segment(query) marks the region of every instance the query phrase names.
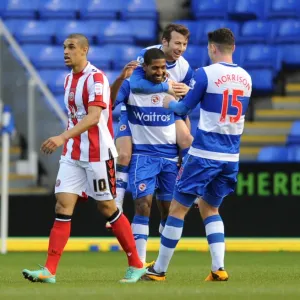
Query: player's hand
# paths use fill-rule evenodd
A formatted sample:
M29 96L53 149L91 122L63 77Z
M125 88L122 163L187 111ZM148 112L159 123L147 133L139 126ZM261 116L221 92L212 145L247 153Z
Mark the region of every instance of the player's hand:
M170 80L168 80L168 87L169 85L168 94L169 94L176 98L176 94L174 90L173 91L173 87L174 81Z
M56 136L48 138L41 146L41 152L43 152L45 154L51 154L59 147L63 145L66 140L66 138L62 135L58 135L60 136Z
M163 100L163 107L167 109L169 108L169 104L170 102L175 100L174 97L175 96L170 95L166 95Z
M187 94L190 89L191 88L184 83L180 83L174 82L173 83L172 87L174 91L176 94L176 96L180 96L181 97Z
M134 70L139 64L137 61L132 61L125 65L125 66L122 70L121 75L120 73L119 79L125 80L125 79L129 78L132 74Z

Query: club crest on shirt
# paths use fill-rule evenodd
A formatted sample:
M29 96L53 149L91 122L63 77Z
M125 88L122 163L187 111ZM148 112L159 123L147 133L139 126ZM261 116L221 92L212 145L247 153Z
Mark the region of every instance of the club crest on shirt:
M153 95L151 98L151 102L154 104L158 104L160 102L160 98L159 95Z
M72 91L69 92L68 101L71 102L75 101L75 93Z
M120 127L120 131L122 131L126 130L127 126L124 124L123 123Z
M143 190L144 192L146 188L146 184L145 183L141 183L139 186L139 190L143 192Z

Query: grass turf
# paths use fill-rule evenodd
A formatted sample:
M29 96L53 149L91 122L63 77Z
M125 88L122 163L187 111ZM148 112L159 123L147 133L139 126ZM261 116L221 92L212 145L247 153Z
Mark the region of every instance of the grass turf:
M226 268L229 272L230 278L228 282L204 282L204 278L208 275L210 267L210 258L209 253L193 252L176 252L172 261L167 276L167 282L138 282L137 284L125 285L118 282L124 274L126 267L126 258L122 252L90 253L65 253L59 267L56 284L50 284L32 283L24 279L21 274L22 268L37 269L37 263L44 263L45 254L39 253L11 253L0 257L0 300L19 299L25 300L30 299L71 299L75 300L80 299L90 300L99 299L161 299L165 300L172 299L255 299L300 299L300 253L279 252L275 253L226 253ZM148 261L156 258L157 253L148 253Z

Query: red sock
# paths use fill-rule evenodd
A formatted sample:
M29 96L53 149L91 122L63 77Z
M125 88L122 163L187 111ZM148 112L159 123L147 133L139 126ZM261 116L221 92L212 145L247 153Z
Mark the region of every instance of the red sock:
M47 260L45 266L53 275L56 274L56 270L65 246L66 245L70 235L71 227L71 221L61 221L55 220L54 224L51 231L49 239L48 253Z
M119 218L115 222L111 223L112 229L112 230L114 234L118 240L121 246L127 255L129 267L130 266L138 268L142 268L143 264L139 258L136 248L135 240L134 239L129 221L128 220L124 214L122 213Z

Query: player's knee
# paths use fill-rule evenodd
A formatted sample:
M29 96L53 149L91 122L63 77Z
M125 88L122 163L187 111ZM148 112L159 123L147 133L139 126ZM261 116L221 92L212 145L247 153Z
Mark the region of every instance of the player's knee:
M117 154L119 155L118 158L118 164L125 165L123 166L128 166L130 164L131 156L131 152L122 150Z
M198 203L200 214L203 220L210 216L215 215L219 213L219 211L217 207L212 206L205 201L201 198L200 198L198 202Z
M135 204L136 215L137 214L143 216L149 216L150 214L151 207L151 203L150 203L147 201L139 201L137 200Z
M182 135L178 140L178 145L180 148L181 149L185 149L190 147L193 141L193 136L190 134L184 134L186 135Z
M73 213L73 209L72 205L70 205L64 202L58 201L57 200L55 207L55 213L57 214L68 215L72 215Z

